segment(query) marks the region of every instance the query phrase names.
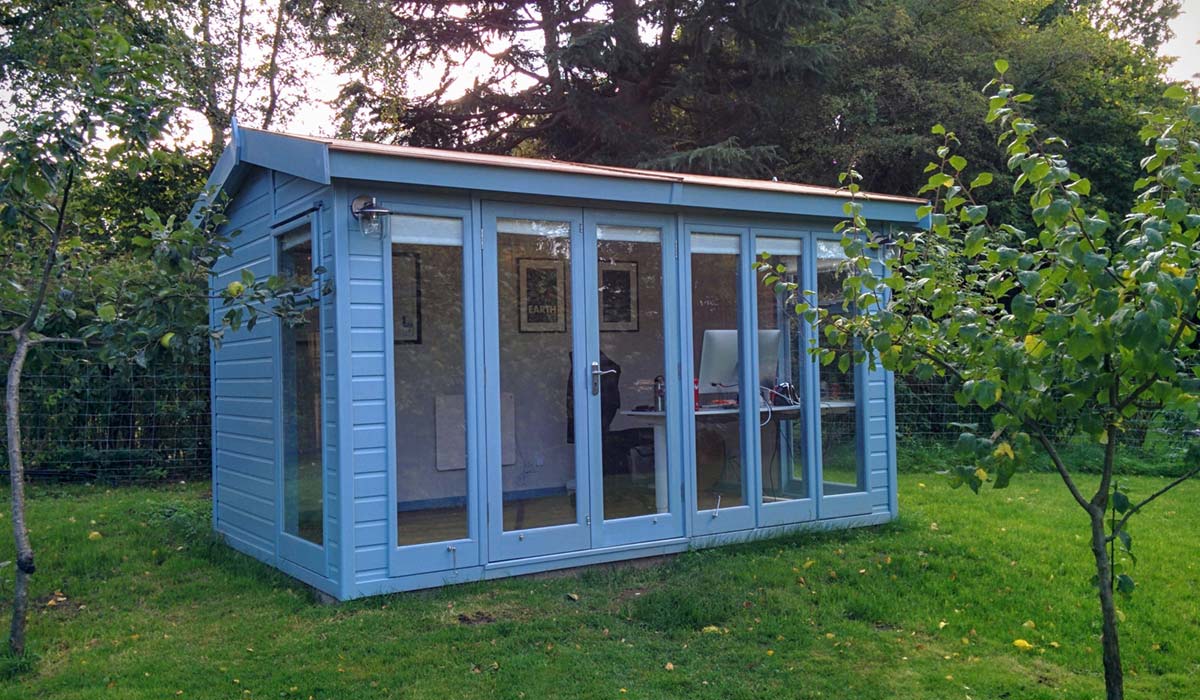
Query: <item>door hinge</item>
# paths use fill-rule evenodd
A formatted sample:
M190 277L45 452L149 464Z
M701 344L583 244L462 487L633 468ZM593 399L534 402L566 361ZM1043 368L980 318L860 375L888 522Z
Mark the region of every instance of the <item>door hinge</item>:
M592 519L590 514L586 514L585 519L586 525L590 526L591 524L591 519Z

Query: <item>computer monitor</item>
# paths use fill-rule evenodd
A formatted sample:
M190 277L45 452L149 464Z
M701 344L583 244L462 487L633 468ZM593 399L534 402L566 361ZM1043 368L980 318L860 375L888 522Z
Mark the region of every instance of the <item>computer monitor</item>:
M699 377L699 393L704 394L737 393L739 385L738 349L738 332L734 330L705 330L703 337ZM758 374L760 386L774 387L777 379L779 351L782 335L780 330L760 330L758 335L759 347L759 370Z

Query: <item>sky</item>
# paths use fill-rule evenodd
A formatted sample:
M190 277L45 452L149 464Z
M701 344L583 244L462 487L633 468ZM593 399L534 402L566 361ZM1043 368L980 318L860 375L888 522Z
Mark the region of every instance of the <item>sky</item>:
M1168 75L1172 80L1200 82L1200 47L1197 43L1200 39L1200 0L1183 0L1181 13L1171 25L1175 35L1173 39L1162 47L1161 55L1178 57L1177 62L1168 70Z

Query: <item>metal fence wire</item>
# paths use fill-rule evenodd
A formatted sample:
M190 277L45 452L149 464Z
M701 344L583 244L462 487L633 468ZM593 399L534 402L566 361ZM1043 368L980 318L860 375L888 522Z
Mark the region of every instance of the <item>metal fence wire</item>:
M182 362L160 361L143 368L131 362L111 366L99 360L95 352L84 349L42 350L30 357L21 383L23 456L29 478L39 480L126 482L205 478L210 474L211 456L210 447L209 370L207 357L194 357ZM8 469L6 450L0 457L0 468Z
M143 482L170 479L204 480L211 474L209 387L209 369L207 355L180 362L159 361L144 369L129 362L110 367L89 350L72 349L40 352L30 358L22 384L22 429L27 472L32 480L57 481ZM946 469L958 460L952 448L963 430L990 434L991 412L956 403L952 385L940 378L924 380L899 376L895 386L898 460L901 471ZM1178 414L1159 413L1152 418L1136 415L1128 419L1120 436L1125 473L1170 474L1181 472L1190 457L1188 447L1200 441L1194 435L1196 425ZM1057 437L1076 465L1086 471L1099 465L1103 447L1060 431ZM0 451L0 469L7 471L6 453ZM1049 468L1048 463L1030 468Z

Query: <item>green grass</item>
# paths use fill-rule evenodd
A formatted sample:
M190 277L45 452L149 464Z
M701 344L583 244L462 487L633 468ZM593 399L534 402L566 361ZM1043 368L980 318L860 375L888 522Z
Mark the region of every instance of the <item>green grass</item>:
M595 568L558 577L510 579L331 605L318 604L306 588L207 539L207 487L33 489L30 518L40 558L29 638L37 663L0 679L1 698L187 698L954 698L1090 698L1102 695L1096 613L1082 518L1052 475L1022 473L1008 491L950 491L939 476L918 474L901 477L901 522L880 528L803 535L689 553L652 567ZM1191 698L1200 696L1200 569L1194 549L1200 529L1200 483L1183 486L1134 522L1138 590L1120 603L1130 698ZM1144 476L1129 481L1135 497L1162 481ZM4 567L0 604L8 605L12 565ZM11 560L11 543L0 544L0 561ZM1012 646L1018 637L1035 646L1025 653ZM63 595L52 607L45 603L56 590Z

